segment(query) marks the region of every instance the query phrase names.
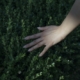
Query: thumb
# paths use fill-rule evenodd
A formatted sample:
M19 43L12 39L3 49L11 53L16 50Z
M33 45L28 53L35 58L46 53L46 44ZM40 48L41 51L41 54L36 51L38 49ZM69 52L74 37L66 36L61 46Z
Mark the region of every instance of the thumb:
M40 53L39 57L43 56L45 53L50 47L51 46L46 46L42 52Z

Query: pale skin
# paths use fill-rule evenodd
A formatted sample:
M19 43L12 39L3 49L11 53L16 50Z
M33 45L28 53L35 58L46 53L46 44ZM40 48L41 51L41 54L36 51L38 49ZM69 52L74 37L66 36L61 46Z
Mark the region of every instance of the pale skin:
M75 0L75 1L70 11L66 17L61 24L61 25L58 26L54 25L42 27L38 28L38 29L42 31L42 32L32 35L25 37L24 40L34 39L37 38L37 39L30 43L23 46L23 48L27 48L32 47L27 51L32 51L44 45L45 45L45 47L41 53L40 52L39 57L43 56L47 51L50 47L58 43L64 39L65 39L67 35L73 31L80 23L80 0Z

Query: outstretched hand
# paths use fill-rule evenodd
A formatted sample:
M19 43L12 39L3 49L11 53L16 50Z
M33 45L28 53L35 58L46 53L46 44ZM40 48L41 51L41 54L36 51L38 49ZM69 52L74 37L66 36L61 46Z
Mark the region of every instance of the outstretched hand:
M23 48L25 48L31 47L29 50L27 51L33 51L33 50L38 48L44 45L46 45L42 52L41 52L39 56L43 56L43 54L45 54L48 49L52 46L56 44L62 40L67 36L65 35L64 34L64 33L62 29L61 30L60 26L45 26L47 27L43 27L37 28L42 31L44 31L30 36L25 37L24 40L29 40L30 39L39 38L30 43L25 45ZM31 46L32 46L34 47L32 47Z

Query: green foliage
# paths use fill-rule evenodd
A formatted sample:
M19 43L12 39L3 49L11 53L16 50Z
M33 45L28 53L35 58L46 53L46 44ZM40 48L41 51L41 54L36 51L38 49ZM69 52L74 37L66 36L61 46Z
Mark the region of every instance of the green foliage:
M0 80L79 80L80 78L80 38L80 28L78 27L71 33L66 37L66 39L55 45L49 49L43 57L39 58L38 56L44 47L39 48L31 52L26 51L29 49L23 49L23 46L28 43L34 40L25 41L22 39L26 36L34 34L40 32L36 29L38 26L55 25L60 25L69 11L71 7L74 2L74 0L34 0L0 0Z

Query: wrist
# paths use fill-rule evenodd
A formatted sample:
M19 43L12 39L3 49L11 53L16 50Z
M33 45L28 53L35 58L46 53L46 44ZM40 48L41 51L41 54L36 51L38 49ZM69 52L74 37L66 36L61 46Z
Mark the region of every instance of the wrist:
M68 14L66 18L64 20L60 26L61 29L66 36L71 32L79 25L79 21L78 21L75 19L69 14Z

